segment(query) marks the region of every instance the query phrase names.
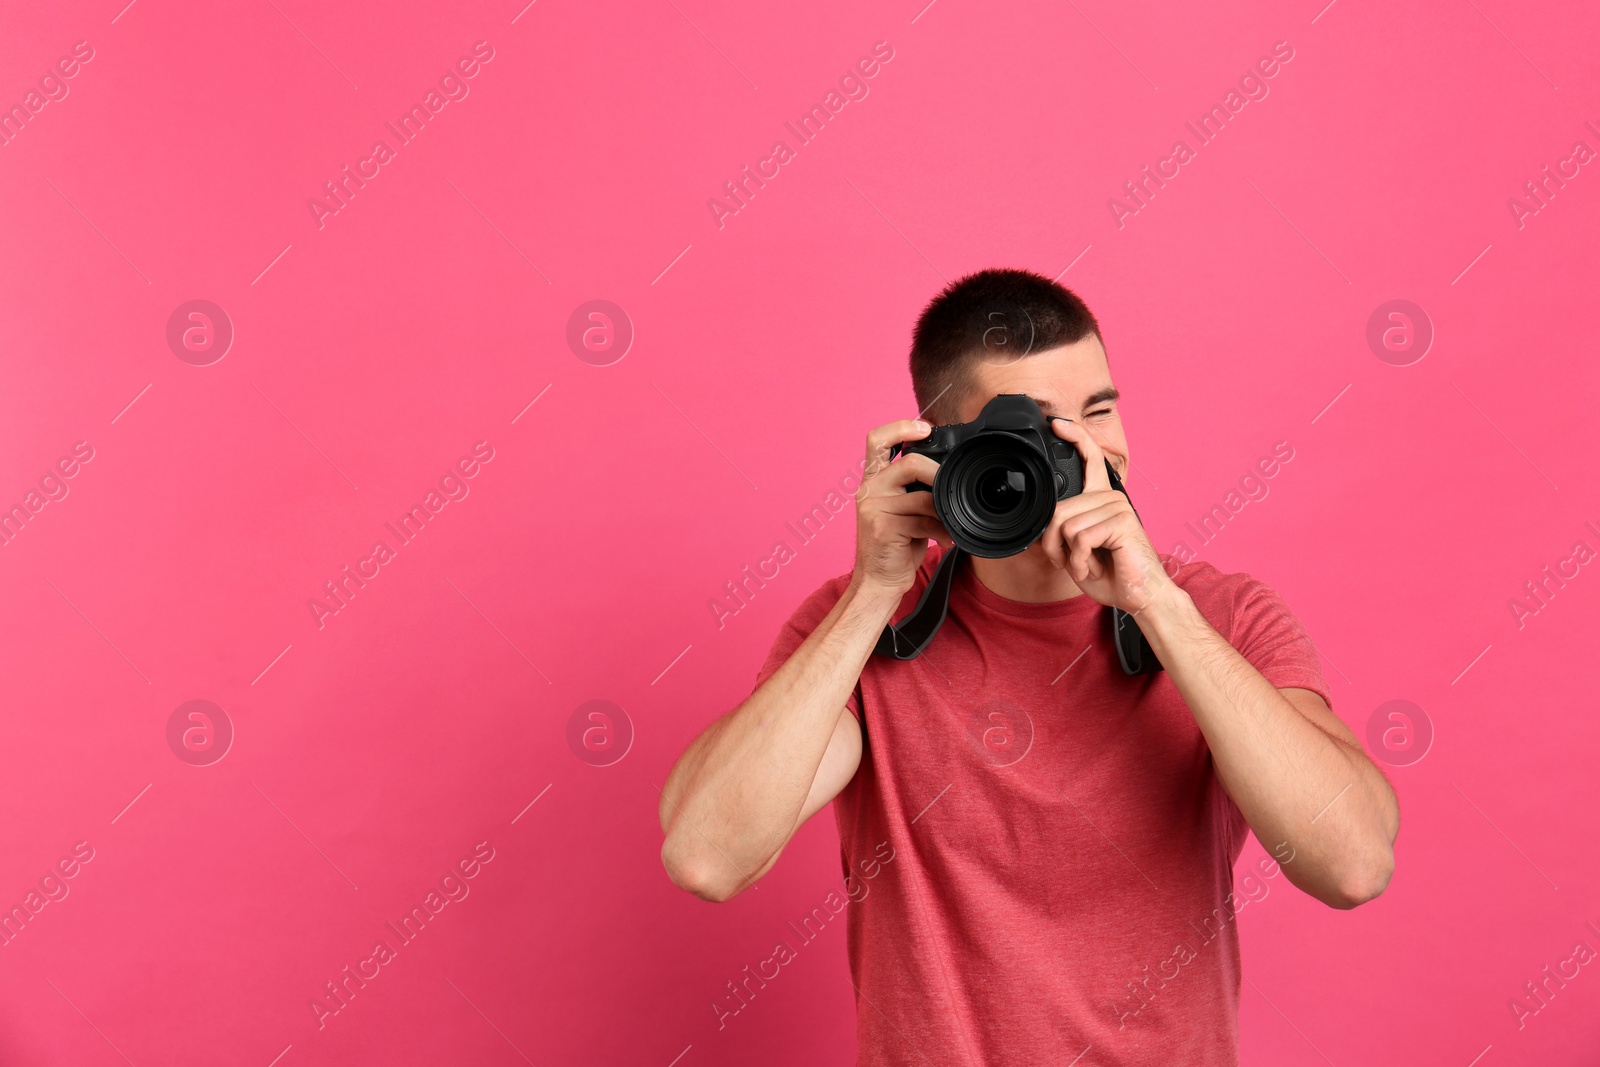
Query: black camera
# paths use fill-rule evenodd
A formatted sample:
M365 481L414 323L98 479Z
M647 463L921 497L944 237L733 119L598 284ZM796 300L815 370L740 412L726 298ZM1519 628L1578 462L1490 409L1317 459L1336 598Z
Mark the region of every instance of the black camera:
M958 547L975 556L1000 559L1025 551L1048 527L1057 502L1083 492L1084 462L1073 444L1056 437L1034 399L1022 394L1000 394L989 401L973 422L935 427L925 439L896 445L891 455L916 453L927 456L940 464L932 487L919 482L908 484L907 491L932 491L936 514ZM1107 462L1113 487L1120 487L1118 477Z

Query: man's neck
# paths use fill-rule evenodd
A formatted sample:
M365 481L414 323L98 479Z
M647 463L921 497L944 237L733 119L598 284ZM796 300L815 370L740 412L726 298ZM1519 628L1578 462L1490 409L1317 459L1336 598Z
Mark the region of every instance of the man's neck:
M1066 572L1054 567L1037 542L1024 552L1014 556L997 559L970 557L974 575L988 590L1004 598L1025 603L1047 603L1060 601L1084 594Z

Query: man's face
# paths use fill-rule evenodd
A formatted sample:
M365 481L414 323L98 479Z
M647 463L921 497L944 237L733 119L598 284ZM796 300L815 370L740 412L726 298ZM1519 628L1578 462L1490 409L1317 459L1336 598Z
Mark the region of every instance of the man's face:
M1129 462L1127 444L1117 408L1117 391L1113 385L1103 347L1098 337L1092 334L1079 341L1012 360L975 361L969 369L975 383L960 403L958 422L969 422L977 418L986 403L1001 393L1027 394L1037 402L1045 416L1062 416L1087 429L1099 444L1119 476L1126 480Z

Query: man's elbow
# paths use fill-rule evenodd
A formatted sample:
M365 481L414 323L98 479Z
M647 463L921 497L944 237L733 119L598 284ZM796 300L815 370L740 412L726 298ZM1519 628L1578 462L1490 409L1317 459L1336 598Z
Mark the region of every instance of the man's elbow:
M670 834L662 848L661 858L668 877L674 885L703 900L716 903L726 902L738 893L740 888L733 882L721 876L722 865L706 861L703 857L683 854Z
M1374 857L1362 863L1350 865L1337 881L1334 889L1324 900L1329 906L1343 910L1353 909L1376 898L1384 892L1393 874L1394 860L1392 849L1383 849Z

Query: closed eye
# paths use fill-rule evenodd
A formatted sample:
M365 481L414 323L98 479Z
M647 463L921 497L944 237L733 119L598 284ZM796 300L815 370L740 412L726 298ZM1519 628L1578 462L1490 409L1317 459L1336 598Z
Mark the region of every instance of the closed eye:
M1104 415L1108 415L1112 413L1114 409L1107 408L1089 412L1087 417L1096 417Z

